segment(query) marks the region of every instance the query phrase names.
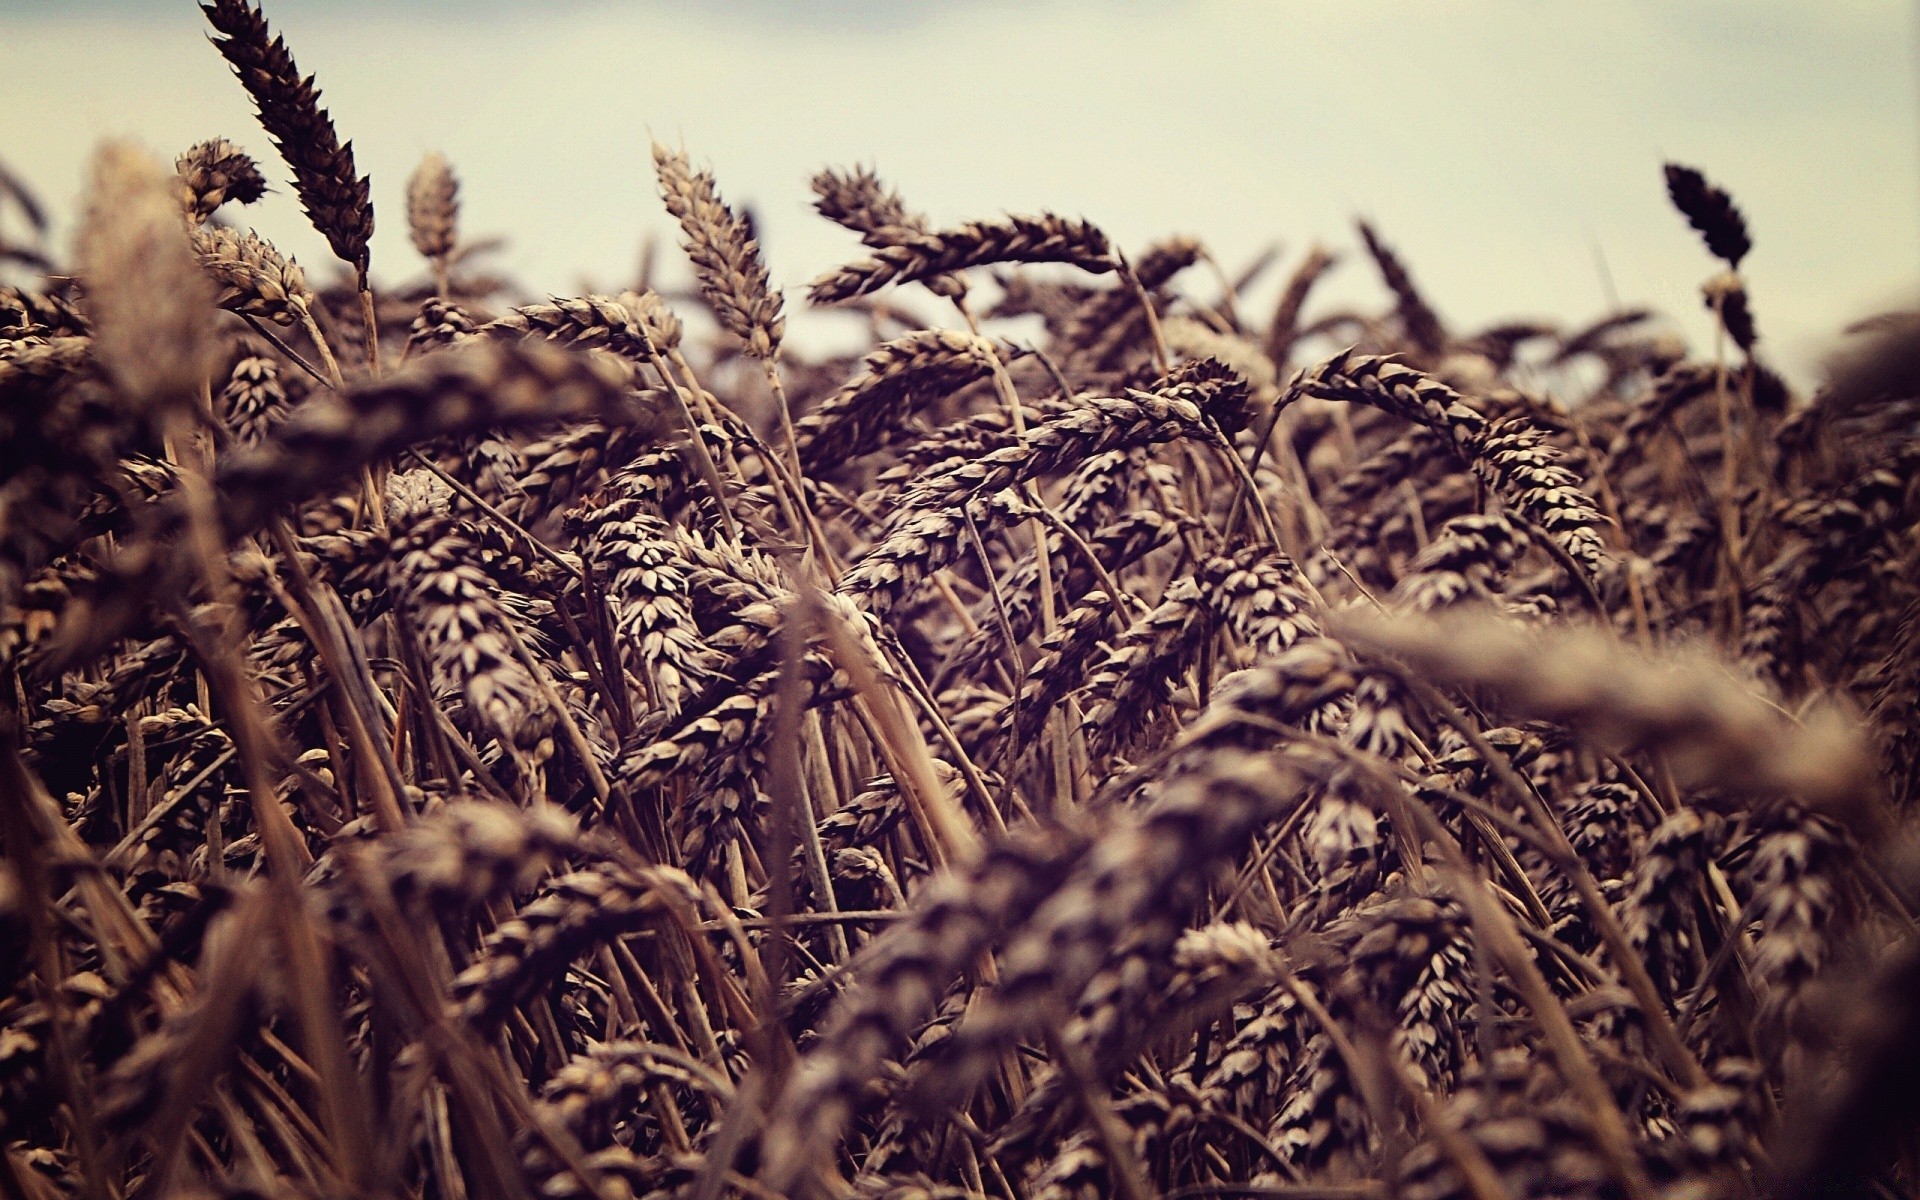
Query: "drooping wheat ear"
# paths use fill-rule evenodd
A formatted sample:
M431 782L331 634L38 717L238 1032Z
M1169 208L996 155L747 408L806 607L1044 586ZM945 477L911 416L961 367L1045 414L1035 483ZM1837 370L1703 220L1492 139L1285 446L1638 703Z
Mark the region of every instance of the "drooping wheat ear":
M1391 490L1403 484L1419 487L1424 474L1439 461L1446 460L1450 440L1445 432L1419 425L1402 433L1370 453L1356 465L1342 473L1322 504L1331 512L1363 514Z
M1008 620L1003 624L998 618L999 607L991 596L977 605L980 630L957 645L940 670L942 679L978 678L1007 653L1009 632L1017 645L1025 641L1042 621L1038 555L1025 560L1002 580L1000 592ZM1085 542L1109 574L1121 572L1177 536L1178 526L1158 511L1141 510L1086 535ZM1065 594L1080 598L1076 608L1086 603L1089 596L1100 596L1100 605L1111 615L1116 603L1095 586L1098 576L1084 561L1068 560L1068 571L1059 584ZM1067 540L1057 531L1047 537L1049 555L1058 560ZM1073 623L1073 609L1061 617L1055 629ZM1081 663L1076 656L1069 665L1077 669ZM1048 660L1046 655L1034 665Z
M995 408L979 412L927 432L915 440L899 443L891 448L898 462L875 476L875 488L884 492L913 483L931 467L944 467L953 459L973 458L1013 445L1020 435L1014 430L1008 410ZM1026 403L1021 406L1021 418L1029 428L1056 419L1073 407L1072 403L1052 399L1037 403Z
M879 346L862 360L862 373L822 402L817 410L795 423L802 465L810 471L881 449L918 409L971 383L989 377L997 361L1011 355L991 341L966 332L950 330L920 330Z
M579 835L576 820L555 805L530 810L476 800L450 805L364 845L347 842L344 852L361 856L406 914L461 913L503 892L524 887L576 847ZM346 928L366 928L366 915L351 873L329 877L319 892L330 922Z
M1547 444L1542 430L1520 411L1491 422L1449 387L1416 370L1382 357L1357 355L1349 349L1306 374L1292 386L1297 392L1329 399L1363 403L1420 424L1446 436L1455 451L1490 489L1544 530L1581 568L1598 575L1610 559L1596 530L1606 523L1594 501L1582 490L1579 478L1555 461L1559 454Z
M1048 336L1057 340L1076 308L1097 294L1097 290L1083 283L1038 280L1024 273L1006 270L997 270L989 273L1000 293L981 315L997 319L1031 315L1039 317Z
M1467 1019L1472 1003L1472 948L1466 915L1458 904L1443 893L1432 895L1396 895L1358 914L1346 925L1355 936L1345 954L1346 972L1341 987L1345 999L1397 1016L1398 1037L1423 1085L1438 1089L1454 1085L1460 1062L1458 1028Z
M515 652L511 618L496 598L497 585L473 561L479 556L471 540L448 511L452 490L427 470L415 470L392 476L387 483L387 510L395 532L388 582L429 663L436 696L458 696L464 701L464 719L481 740L494 739L521 770L538 765L552 752L550 733L554 719L532 670Z
M295 189L315 229L325 237L336 255L355 269L361 290L365 289L369 264L368 245L375 224L367 179L356 175L351 143L342 145L310 76L302 77L283 39L271 35L264 14L247 0L213 0L201 6L209 22L221 36L212 40L256 104L260 121L294 174Z
M545 883L541 894L486 938L473 962L452 981L450 1000L459 1017L491 1031L523 996L593 946L608 939L634 933L671 915L676 898L684 911L696 911L700 903L699 889L685 873L670 867L631 868L603 862Z
M1500 578L1525 552L1530 543L1526 533L1500 514L1471 514L1449 520L1426 549L1421 552L1395 590L1392 600L1415 611L1428 612L1473 600L1494 601Z
M1161 318L1161 329L1169 350L1178 359L1211 358L1229 365L1246 377L1254 387L1256 395L1271 399L1277 395L1277 372L1259 345L1240 335L1221 331L1204 320L1186 315L1174 315Z
M1170 691L1212 636L1217 615L1207 601L1231 567L1231 560L1216 556L1171 583L1154 609L1138 618L1116 639L1111 649L1092 667L1080 697L1085 716L1083 724L1090 750L1108 755L1148 725L1168 699Z
M1015 443L971 461L959 460L910 488L876 546L842 577L840 593L860 599L869 611L882 615L930 572L954 560L961 551L967 518L1011 517L1013 505L996 493L1025 481L1062 470L1088 456L1113 449L1154 444L1179 438L1208 436L1209 422L1236 429L1245 423L1247 389L1244 380L1218 363L1187 363L1156 392L1133 392L1125 397L1085 398L1057 419L1027 431Z
M1169 946L1216 865L1239 854L1259 827L1284 815L1301 797L1302 776L1281 759L1221 747L1198 747L1178 757L1151 805L1143 811L1127 810L1099 837L1055 893L1033 909L1031 918L1007 941L1000 986L971 1009L952 1033L938 1069L920 1081L927 1100L963 1102L1008 1047L1051 1014L1067 1012L1116 946L1135 939L1160 938Z
M293 542L304 566L315 578L333 584L344 596L353 597L362 592L385 591L386 560L391 551L391 535L372 529L348 529L299 537ZM384 605L386 598L383 594L376 602Z
M1379 874L1381 816L1368 795L1363 778L1351 766L1337 767L1318 791L1300 837L1304 850L1322 876L1328 879L1351 879L1362 886L1354 888L1353 897L1362 894L1366 881ZM1397 702L1396 688L1378 673L1368 673L1357 680L1351 698L1353 715L1339 735L1341 743L1397 760L1408 739L1404 715Z
M1663 166L1669 197L1674 205L1702 237L1710 252L1736 270L1752 245L1743 216L1727 192L1709 182L1698 169L1670 162Z
M596 1186L585 1185L572 1167L554 1157L548 1141L529 1128L519 1132L515 1143L521 1154L519 1166L533 1194L549 1200L592 1200L605 1195L644 1197L675 1194L695 1186L707 1161L699 1151L661 1153L644 1157L615 1140L585 1155L581 1163L596 1174ZM613 1043L600 1049L613 1049L629 1043ZM629 1102L624 1109L633 1109L636 1102Z
M247 355L236 362L219 397L219 411L241 446L259 445L271 427L284 417L287 399L275 360L255 355Z
M50 394L63 382L82 377L93 366L93 339L84 335L64 335L49 337L33 335L16 339L0 340L0 387L21 398Z
M1771 1026L1792 1014L1845 930L1836 928L1836 919L1842 914L1845 878L1850 851L1844 833L1827 821L1790 812L1758 840L1748 872L1754 883L1751 905L1752 917L1758 927L1753 948L1753 971L1761 986L1761 1020Z
M1437 684L1489 688L1501 694L1511 711L1564 724L1605 745L1665 750L1680 776L1713 780L1718 785L1796 797L1840 820L1856 819L1873 793L1870 759L1857 731L1831 711L1817 708L1797 723L1751 690L1729 666L1698 650L1654 660L1637 654L1603 631L1570 627L1536 632L1494 615L1459 612L1444 619L1343 614L1334 622L1339 636L1357 647L1392 655Z
M1248 421L1249 388L1244 378L1230 368L1210 359L1185 363L1149 390L1131 390L1123 397L1082 397L1056 417L1018 437L1014 443L971 462L960 462L912 487L903 502L914 507L947 504L1011 486L1040 476L1060 473L1086 458L1114 449L1141 447L1182 438L1205 436L1211 426L1234 433Z
M695 268L701 290L723 328L740 340L752 357L768 361L777 353L784 330L780 295L773 290L757 244L746 221L731 210L719 196L711 171L694 171L686 155L655 142L653 154L663 200L686 234L685 248Z
M901 1052L948 985L1003 933L1049 895L1087 848L1086 839L1064 829L1028 830L988 847L972 866L936 878L917 894L906 918L872 943L851 966L856 986L840 1001L824 1023L820 1040L790 1076L781 1102L769 1108L774 1119L763 1134L763 1180L779 1193L789 1192L812 1163L826 1157L852 1116L865 1088L889 1058Z
M1055 628L1040 641L1039 652L1021 681L1018 696L1004 703L987 729L978 737L983 757L994 754L1008 738L1017 737L1022 745L1031 744L1044 728L1053 709L1075 688L1085 681L1086 665L1115 623L1115 601L1104 592L1095 590L1060 616Z
M1738 1168L1738 1164L1750 1161L1762 1120L1759 1097L1768 1084L1760 1065L1749 1058L1730 1056L1715 1061L1710 1067L1711 1083L1691 1089L1679 1098L1674 1117L1678 1135L1659 1149L1673 1148L1667 1156L1704 1176Z
M791 583L779 564L766 554L743 549L720 538L675 525L669 534L686 566L689 598L701 628L709 631L708 644L738 660L744 645L764 643L778 632L784 609L791 603ZM632 471L623 471L619 482L631 492ZM757 634L744 632L747 625L762 631Z
M598 1043L571 1059L541 1088L540 1105L555 1114L588 1148L613 1143L612 1132L645 1097L646 1089L661 1082L703 1097L710 1105L729 1098L733 1090L728 1080L682 1052L658 1044L633 1041Z
M1419 291L1409 272L1393 249L1380 239L1369 221L1360 220L1358 227L1368 251L1376 263L1384 281L1396 298L1398 316L1407 337L1421 352L1431 358L1437 356L1445 349L1448 339L1442 323Z
M1338 263L1338 257L1316 244L1290 277L1281 295L1269 324L1265 345L1268 356L1277 368L1283 368L1289 360L1291 349L1300 336L1301 320L1307 299L1318 281Z
M1298 565L1283 551L1268 547L1249 547L1235 553L1216 570L1216 582L1207 599L1226 628L1233 630L1251 659L1257 660L1281 653L1303 637L1318 636L1321 632L1316 614L1319 606L1307 595Z
M1657 505L1649 508L1634 522L1644 530L1644 541L1652 547L1646 558L1663 574L1681 582L1693 577L1703 570L1719 544L1718 525L1689 504L1682 506Z
M1272 985L1277 955L1267 936L1246 923L1218 922L1180 933L1176 941L1151 946L1133 945L1115 954L1082 994L1073 1017L1059 1033L1064 1042L1078 1047L1099 1080L1111 1079L1170 1030L1189 1028ZM1078 1113L1068 1075L1057 1067L1046 1070L1020 1107L995 1134L992 1150L1003 1164L1023 1162L1062 1132L1062 1125Z
M898 236L896 231L925 232L928 224L924 216L910 212L897 191L887 187L870 168L858 167L849 173L826 167L811 179L811 186L816 196L815 209L824 217L861 235L864 243L875 248L891 244Z
M538 336L558 343L610 350L621 355L644 361L652 344L646 325L640 315L620 300L606 296L592 295L578 298L556 298L548 303L523 306L477 329L479 335L505 338Z
M1893 614L1893 628L1888 658L1866 678L1871 687L1868 711L1873 720L1875 738L1882 750L1884 763L1894 764L1888 779L1889 792L1897 805L1909 806L1920 792L1920 597L1914 597Z
M1028 1194L1036 1200L1067 1200L1095 1196L1149 1195L1140 1182L1120 1183L1127 1175L1140 1176L1145 1169L1142 1164L1159 1162L1167 1155L1169 1143L1177 1140L1195 1114L1197 1095L1175 1079L1158 1087L1130 1086L1111 1105L1110 1141L1083 1125L1062 1140L1043 1144L1049 1158L1027 1179ZM1110 1161L1114 1145L1120 1146L1129 1157L1130 1170ZM1055 1114L1061 1121L1079 1118L1080 1109L1077 1105ZM1082 1086L1062 1090L1069 1098Z
M1907 491L1920 446L1911 443L1889 456L1889 465L1865 471L1828 493L1808 496L1785 506L1778 523L1787 538L1781 550L1752 583L1742 630L1741 652L1764 677L1792 692L1800 689L1795 673L1808 665L1800 617L1802 607L1818 610L1814 602L1833 580L1865 559L1874 542L1902 522Z
M1681 807L1667 816L1651 831L1626 879L1625 893L1620 904L1622 924L1635 951L1645 960L1650 976L1670 997L1684 988L1689 965L1684 950L1690 897L1711 859L1721 823L1712 814Z
M40 338L83 335L90 331L90 323L72 302L61 296L12 286L0 287L0 341L11 341L31 336Z
M819 821L816 831L825 853L834 854L840 851L872 847L880 844L890 831L901 823L908 815L907 805L898 782L891 774L882 774L867 780L845 806ZM946 784L960 785L957 771L940 760L934 760L937 773ZM795 846L796 855L803 854L803 848Z
M1095 291L1076 307L1063 324L1058 340L1063 347L1097 368L1111 366L1129 347L1136 349L1147 318L1133 289L1124 284ZM1143 290L1152 294L1200 259L1204 247L1196 238L1177 236L1153 243L1132 266L1134 275Z
M615 297L633 312L657 349L664 353L679 347L683 333L682 323L665 300L651 290L628 290Z
M248 206L263 196L268 187L254 160L236 145L221 137L197 144L178 157L175 164L176 173L185 188L189 220L197 226L229 200Z
M687 564L677 555L677 544L668 537L668 524L646 511L645 503L638 498L619 497L604 505L590 508L578 521L585 532L585 553L599 575L614 616L617 646L627 672L645 682L656 707L671 716L677 714L690 689L706 674L711 655L703 644L688 602Z
M600 416L658 431L668 429L666 413L638 407L645 399L632 396L624 370L592 356L532 343L512 346L481 344L430 357L393 376L305 406L283 423L256 453L224 459L218 476L229 529L254 529L274 504L310 496L328 481L349 475L362 465L433 437L487 428Z
M1628 417L1610 443L1607 452L1609 459L1617 459L1637 449L1644 453L1651 431L1673 418L1689 403L1714 391L1721 375L1711 364L1680 363L1663 373L1655 380L1650 393L1629 411ZM1738 379L1729 379L1730 386Z
M1089 531L1112 519L1126 501L1134 480L1137 455L1126 451L1107 451L1084 460L1064 481L1057 507L1060 517L1078 530Z
M1409 430L1373 453L1342 476L1321 503L1326 512L1342 514L1321 552L1310 561L1315 571L1334 571L1326 551L1351 561L1364 574L1370 563L1380 560L1378 534L1388 491L1405 484L1411 487L1437 463L1450 458L1448 436L1421 425Z
M94 328L92 353L126 402L137 412L150 412L162 405L189 402L205 381L215 358L212 288L195 263L172 179L151 156L126 143L108 142L94 155L88 207L78 238L78 261L87 289L86 307Z
M895 244L904 233L924 234L930 225L923 215L909 211L897 192L883 184L872 170L860 166L849 173L827 168L817 173L810 183L816 195L815 210L835 223L859 233L864 244L876 248ZM956 277L935 275L921 281L928 290L943 297L956 298L965 296L965 284Z
M479 327L473 319L461 306L435 297L422 301L421 310L410 325L405 355L409 357L457 343L476 333Z
M644 429L610 428L597 422L590 422L529 443L523 452L528 468L518 481L518 493L505 499L502 511L522 525L533 526L548 514L563 509L605 473L634 463L655 439ZM679 456L670 449L646 454L649 470L679 480Z
M458 182L446 158L438 152L428 152L409 178L407 185L407 217L410 236L416 250L432 264L438 273L445 273L448 258L456 249L459 208Z
M229 541L260 528L281 506L310 498L368 464L430 438L486 429L599 417L646 429L654 436L669 427L667 413L632 393L624 370L591 356L536 343L514 346L484 343L424 359L396 375L306 404L277 427L260 446L222 456L216 474L217 510ZM162 501L148 541L118 557L86 599L88 620L63 623L60 656L85 656L110 643L139 615L147 596L165 588L178 560L158 552L186 530L188 511L176 495Z
M1567 1095L1555 1075L1528 1049L1499 1049L1490 1063L1474 1062L1462 1076L1464 1086L1439 1107L1422 1140L1402 1157L1394 1184L1397 1195L1435 1198L1486 1195L1488 1191L1468 1187L1457 1162L1462 1147L1470 1147L1491 1169L1486 1185L1497 1186L1496 1195L1577 1195L1592 1187L1592 1181L1606 1177L1607 1165L1594 1147L1591 1122L1584 1110ZM1451 1151L1442 1148L1449 1137L1455 1146Z
M272 245L251 232L215 225L193 228L191 236L201 266L221 288L218 305L232 311L265 317L281 325L292 325L314 310L318 302L297 262L281 255Z
M1232 746L1266 748L1272 745L1271 729L1276 725L1300 727L1311 732L1327 732L1329 715L1343 719L1351 708L1352 694L1362 680L1352 654L1341 644L1325 637L1309 637L1252 667L1223 677L1207 708L1182 732L1182 742L1195 748Z
M619 780L630 789L658 787L684 773L698 771L709 781L724 780L730 788L741 786L734 757L754 752L769 732L781 673L776 669L757 674L741 683L723 679L718 687L737 686L738 690L721 695L717 701L703 698L698 713L690 703L661 736L636 748L619 761ZM810 653L801 660L802 703L807 707L849 695L848 676L823 654Z
M1701 286L1706 308L1715 313L1728 335L1742 351L1751 354L1758 337L1757 331L1744 282L1737 272L1730 270L1714 277Z
M1202 1093L1213 1107L1246 1114L1269 1114L1277 1109L1289 1074L1308 1031L1296 996L1288 986L1275 986L1250 1006L1252 1015L1227 1041L1201 1080Z
M519 479L526 469L526 462L516 444L488 434L484 435L468 440L462 449L458 476L488 502L493 503L517 492Z
M990 264L1059 262L1072 264L1095 274L1117 270L1117 257L1105 234L1086 222L1045 213L1035 217L1011 216L995 221L973 221L950 230L913 234L880 249L870 258L824 275L811 284L809 298L816 305L834 304L870 293L888 284L913 282L934 275Z

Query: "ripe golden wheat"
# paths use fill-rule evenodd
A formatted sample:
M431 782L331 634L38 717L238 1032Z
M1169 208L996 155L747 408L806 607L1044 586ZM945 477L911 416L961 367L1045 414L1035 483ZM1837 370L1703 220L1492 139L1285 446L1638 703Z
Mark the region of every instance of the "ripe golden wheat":
M204 12L338 268L296 264L241 223L274 175L225 138L162 161L118 142L101 148L72 265L22 246L0 308L0 1184L6 1197L668 1198L1626 1197L1913 1195L1920 1186L1920 870L1910 818L1920 787L1920 335L1911 316L1879 319L1827 389L1799 397L1772 371L1740 267L1755 245L1735 201L1692 167L1667 166L1669 198L1721 263L1701 293L1727 336L1692 358L1650 313L1454 330L1377 229L1357 228L1385 288L1381 307L1330 312L1314 296L1337 256L1311 248L1265 320L1188 268L1210 256L1185 237L1126 253L1091 222L1046 212L935 227L869 170L820 172L816 207L861 243L806 298L862 314L871 345L819 361L793 342L750 222L684 150L652 150L696 283L518 303L462 231L454 165L432 153L403 188L416 264L371 264L372 189L288 50L249 0L214 0Z

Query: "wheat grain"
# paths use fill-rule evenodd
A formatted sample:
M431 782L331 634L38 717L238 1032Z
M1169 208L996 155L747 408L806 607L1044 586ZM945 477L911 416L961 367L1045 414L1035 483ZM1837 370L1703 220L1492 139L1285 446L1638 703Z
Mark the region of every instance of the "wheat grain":
M816 411L795 423L802 465L813 470L881 449L917 410L971 383L988 377L1005 352L983 339L951 330L920 331L880 346L862 361L862 374L822 401Z
M368 180L357 176L350 142L342 146L310 76L302 77L282 38L272 37L263 13L247 0L215 0L200 7L220 37L212 40L255 103L259 119L293 173L295 189L315 229L323 235L337 256L355 269L364 290L369 265L368 246L374 227Z
M711 172L693 170L686 156L655 142L653 155L663 200L682 228L703 294L723 326L756 358L771 359L777 352L784 332L780 298L772 289L756 243L745 221L731 210L718 195Z
M188 195L188 215L193 224L201 224L229 200L245 205L255 203L266 193L267 185L255 162L237 146L222 137L194 145L176 159L175 170Z
M317 307L317 298L309 287L299 264L282 256L275 248L254 234L219 226L200 227L193 231L193 246L202 267L222 289L216 302L222 307L237 312L263 316L281 325L291 325Z
M842 303L892 284L907 283L976 266L1004 263L1069 263L1096 274L1116 270L1113 248L1103 233L1085 222L1045 214L1035 217L1012 216L996 222L976 221L948 230L912 234L878 250L870 260L841 268L814 281L808 296L815 305Z

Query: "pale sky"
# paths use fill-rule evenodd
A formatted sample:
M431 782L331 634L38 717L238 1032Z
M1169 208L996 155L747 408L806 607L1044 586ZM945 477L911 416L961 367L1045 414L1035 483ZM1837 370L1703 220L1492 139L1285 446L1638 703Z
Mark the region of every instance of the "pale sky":
M653 187L648 136L680 144L712 166L725 196L755 208L775 282L791 289L857 252L852 238L810 212L807 180L819 166L869 163L937 222L1047 209L1092 219L1131 250L1168 233L1196 234L1232 267L1279 240L1291 265L1312 241L1355 248L1352 217L1365 213L1401 252L1438 311L1458 331L1521 315L1583 321L1609 306L1597 259L1603 257L1619 300L1672 313L1696 348L1711 346L1696 287L1715 267L1662 194L1662 159L1696 164L1736 196L1755 235L1746 273L1766 353L1801 383L1838 328L1877 308L1911 303L1920 279L1920 106L1915 5L1894 0L1719 0L1712 2L1493 0L1191 0L990 2L707 0L554 4L268 0L266 7L374 181L376 277L399 282L422 270L404 234L403 182L424 151L444 151L462 179L463 233L510 238L499 264L535 295L627 283L646 232L673 233ZM239 214L316 275L328 269L325 244L304 225L279 162L190 0L0 0L0 156L66 220L77 202L91 145L106 136L132 136L168 158L198 139L225 135L252 151L282 192ZM1370 265L1349 258L1323 302L1380 295ZM834 338L832 318L801 319L794 340ZM1278 287L1276 274L1248 302L1258 312Z

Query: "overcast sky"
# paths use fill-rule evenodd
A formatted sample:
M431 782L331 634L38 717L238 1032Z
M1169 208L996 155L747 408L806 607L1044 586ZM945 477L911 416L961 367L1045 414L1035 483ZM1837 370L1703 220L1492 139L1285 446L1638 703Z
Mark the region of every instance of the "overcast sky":
M1722 0L1718 2L1491 0L1162 0L1120 1L700 0L555 4L267 0L267 9L374 181L376 276L395 281L420 272L403 227L403 181L425 150L446 152L462 180L464 233L512 239L501 264L536 294L626 283L647 231L670 232L651 180L650 134L710 163L727 198L754 206L776 283L792 287L853 254L852 239L810 212L807 178L822 165L870 163L937 222L1045 209L1091 218L1131 249L1170 232L1198 235L1231 266L1278 240L1292 261L1314 241L1353 246L1352 217L1365 213L1401 251L1442 316L1462 330L1514 315L1586 320L1609 306L1600 261L1621 301L1673 312L1697 347L1709 344L1696 286L1714 267L1662 195L1661 160L1695 163L1736 196L1755 235L1747 274L1766 349L1802 382L1832 332L1873 309L1910 301L1920 280L1920 112L1915 5L1894 0ZM282 167L189 0L0 0L0 155L64 217L77 201L90 147L103 136L128 135L167 155L220 134L245 145L282 182ZM317 274L330 259L285 188L243 218ZM1349 260L1331 297L1375 295L1370 269Z

